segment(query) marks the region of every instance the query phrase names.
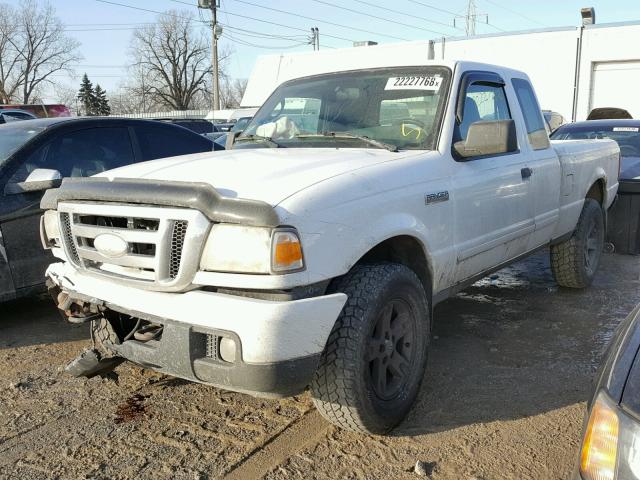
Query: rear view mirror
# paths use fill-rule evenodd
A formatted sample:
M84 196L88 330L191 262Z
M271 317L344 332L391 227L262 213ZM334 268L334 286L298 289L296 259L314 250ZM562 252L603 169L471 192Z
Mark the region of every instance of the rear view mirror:
M503 154L513 152L518 150L517 138L514 120L500 120L498 121L481 121L471 124L469 128L466 140L457 142L453 146L455 153L462 158L469 158L473 157Z
M48 190L46 189L59 187L61 183L62 177L59 171L51 169L39 169L39 168L32 171L24 182L14 183L7 184L4 191L5 195L9 195Z

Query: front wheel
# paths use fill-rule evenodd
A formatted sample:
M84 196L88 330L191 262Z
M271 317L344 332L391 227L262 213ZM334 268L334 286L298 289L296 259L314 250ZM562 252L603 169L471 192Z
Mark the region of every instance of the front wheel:
M386 433L402 421L415 401L425 370L430 331L430 317L427 299L423 286L415 273L403 265L387 263L356 266L334 286L335 291L347 293L348 299L332 330L312 383L312 395L315 406L326 419L338 426L348 430L376 434Z
M551 247L551 266L555 279L560 286L574 288L585 288L591 284L600 262L604 247L605 232L603 211L601 206L595 199L587 198L585 202L575 231L570 239Z

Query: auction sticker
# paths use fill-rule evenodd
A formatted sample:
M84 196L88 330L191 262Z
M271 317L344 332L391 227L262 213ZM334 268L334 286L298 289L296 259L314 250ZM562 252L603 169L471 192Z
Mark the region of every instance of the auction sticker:
M384 90L416 90L439 91L443 78L437 74L433 76L410 76L390 77L387 82Z
M614 127L613 130L615 132L640 132L640 128L638 127Z

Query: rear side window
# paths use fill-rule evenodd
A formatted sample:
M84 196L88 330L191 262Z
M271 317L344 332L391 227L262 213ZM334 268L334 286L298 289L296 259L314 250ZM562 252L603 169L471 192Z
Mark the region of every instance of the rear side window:
M152 160L156 159L210 151L213 151L213 143L206 138L195 133L190 132L180 128L162 124L158 125L147 125L134 127L141 152L143 160Z
M208 133L212 133L214 128L212 123L207 121L176 121L175 124L181 126L199 134Z
M520 79L513 79L512 83L522 111L526 125L529 143L534 150L540 150L550 148L550 143L541 111L532 88L528 81Z

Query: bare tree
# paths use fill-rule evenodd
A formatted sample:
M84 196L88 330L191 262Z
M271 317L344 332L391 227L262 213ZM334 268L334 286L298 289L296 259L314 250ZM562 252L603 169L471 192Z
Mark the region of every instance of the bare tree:
M15 95L19 87L17 80L18 76L20 56L15 47L9 39L16 38L18 29L17 20L17 15L13 7L5 4L0 4L0 104L6 104L11 102Z
M186 12L168 11L159 16L157 23L138 30L134 33L131 51L134 66L140 73L135 86L146 100L177 110L185 110L194 107L195 101L206 88L206 79L211 73L209 44L204 34L196 31L193 16Z
M222 108L238 108L240 105L246 89L248 81L247 79L229 78L225 77L221 83L220 95Z
M79 115L79 107L77 101L77 89L67 84L60 83L56 83L53 87L53 94L56 102L67 106L68 108L76 113L76 115Z
M33 0L24 0L17 10L5 4L0 9L0 63L3 67L0 71L0 102L17 101L28 103L48 84L54 84L52 77L56 72L71 72L71 63L79 61L81 57L78 53L79 42L65 34L62 22L55 14L55 10L51 4L37 2Z

